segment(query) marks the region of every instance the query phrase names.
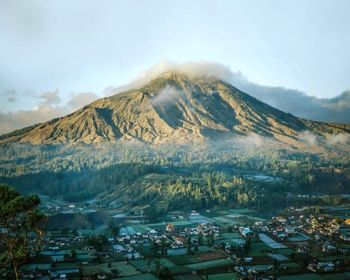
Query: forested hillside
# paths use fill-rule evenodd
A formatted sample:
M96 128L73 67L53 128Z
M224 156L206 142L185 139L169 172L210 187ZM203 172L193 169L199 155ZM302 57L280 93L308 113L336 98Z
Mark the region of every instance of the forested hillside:
M14 185L21 191L27 193L36 192L69 201L78 201L96 199L106 205L125 207L143 207L149 204L156 205L160 211L182 208L193 208L197 209L221 206L243 205L266 210L279 205L284 208L290 201L303 203L305 199L298 194L316 195L315 200L324 194L338 195L350 193L350 166L349 154L336 151L325 153L304 153L283 149L270 149L262 146L237 144L235 145L216 145L198 146L194 145L154 147L142 144L89 146L79 145L69 147L65 146L8 145L1 148L1 174L0 181Z

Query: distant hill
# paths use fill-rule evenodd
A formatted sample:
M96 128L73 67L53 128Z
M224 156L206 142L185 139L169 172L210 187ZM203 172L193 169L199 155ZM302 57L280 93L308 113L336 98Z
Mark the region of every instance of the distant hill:
M282 143L302 148L306 141L303 137L306 132L326 141L335 135L348 135L350 131L350 125L325 123L302 119L276 109L240 91L232 85L212 77L202 76L189 76L179 71L170 71L162 74L143 87L117 94L107 98L100 99L88 105L69 115L1 136L0 143L20 142L24 143L41 144L99 143L104 142L131 141L138 141L155 144L165 144L169 143L180 144L196 141L212 140L229 138L233 136L249 136L254 135L267 137Z

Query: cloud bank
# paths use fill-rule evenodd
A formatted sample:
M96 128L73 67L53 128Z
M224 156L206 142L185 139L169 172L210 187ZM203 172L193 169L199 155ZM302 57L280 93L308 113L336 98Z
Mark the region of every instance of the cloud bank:
M57 91L54 92L50 92L44 93L38 97L38 106L33 110L22 110L15 112L7 112L9 113L0 112L0 134L6 133L11 131L38 123L44 122L54 118L62 116L71 112L98 98L94 93L82 93L74 95L71 98L66 104L59 105L60 99Z

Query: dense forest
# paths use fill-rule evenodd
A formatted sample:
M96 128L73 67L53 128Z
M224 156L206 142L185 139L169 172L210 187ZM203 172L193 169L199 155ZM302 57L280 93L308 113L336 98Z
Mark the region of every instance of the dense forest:
M69 201L82 201L95 198L107 205L118 207L142 207L151 203L160 211L184 208L202 209L217 206L227 206L242 205L268 211L276 206L285 207L289 205L302 205L316 202L321 204L333 197L334 203L340 203L344 198L338 195L350 193L350 155L333 150L326 153L308 153L285 149L275 149L254 145L210 145L164 146L160 147L131 143L127 144L83 145L66 146L52 145L1 145L0 150L1 161L0 168L0 182L9 183L24 193L39 193Z

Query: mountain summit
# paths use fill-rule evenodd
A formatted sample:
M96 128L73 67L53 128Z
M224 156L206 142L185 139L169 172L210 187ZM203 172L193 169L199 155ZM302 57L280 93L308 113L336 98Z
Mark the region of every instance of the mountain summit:
M179 144L210 139L224 139L224 137L258 135L274 139L280 142L296 145L301 142L300 137L301 133L307 131L325 138L329 135L349 133L350 129L348 125L329 124L302 119L276 109L240 91L233 86L219 79L202 75L194 76L175 70L163 73L144 86L116 94L110 97L100 99L69 115L2 136L0 141L4 143L15 141L37 144L74 143L92 143L136 140L154 144L174 143Z

